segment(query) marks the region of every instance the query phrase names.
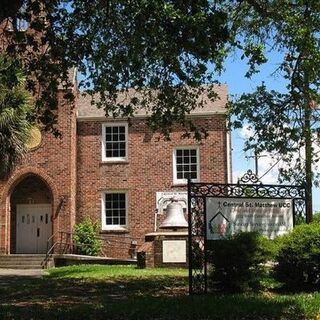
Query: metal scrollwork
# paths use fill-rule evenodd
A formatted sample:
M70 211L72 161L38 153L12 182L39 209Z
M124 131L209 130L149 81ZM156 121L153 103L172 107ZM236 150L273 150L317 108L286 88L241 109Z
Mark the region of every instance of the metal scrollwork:
M251 183L255 184L259 183L262 184L262 183L256 174L253 173L252 170L249 169L238 181L238 183L244 183L246 184Z
M206 224L205 220L206 200L208 197L225 198L242 198L287 199L291 199L293 204L294 221L300 221L304 219L305 215L305 187L300 185L263 185L256 175L250 169L236 184L198 183L194 183L188 182L188 205L189 209L188 213L189 229L189 288L191 294L207 293L207 265L205 232Z

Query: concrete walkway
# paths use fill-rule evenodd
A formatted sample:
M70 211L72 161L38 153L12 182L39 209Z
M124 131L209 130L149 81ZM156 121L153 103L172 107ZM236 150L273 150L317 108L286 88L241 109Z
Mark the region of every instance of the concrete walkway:
M35 278L40 278L44 275L49 273L46 270L42 269L10 269L0 268L0 278L12 277Z

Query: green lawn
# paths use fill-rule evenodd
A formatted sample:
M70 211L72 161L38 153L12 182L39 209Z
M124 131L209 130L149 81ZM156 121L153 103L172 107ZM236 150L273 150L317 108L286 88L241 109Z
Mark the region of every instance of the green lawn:
M131 266L78 266L50 269L50 274L42 279L32 279L0 278L0 319L104 319L175 319L179 320L220 319L320 319L320 293L305 293L286 295L266 291L258 294L218 295L188 296L188 286L187 271L179 269L147 269L141 270Z

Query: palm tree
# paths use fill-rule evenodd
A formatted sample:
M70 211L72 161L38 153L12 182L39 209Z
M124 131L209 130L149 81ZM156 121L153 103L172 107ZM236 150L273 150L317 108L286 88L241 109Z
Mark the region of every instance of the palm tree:
M32 98L25 88L25 81L26 81L19 63L5 55L0 54L0 178L6 175L12 170L14 166L23 156L27 150L26 144L29 138L31 128L33 124L32 117L34 110L32 106Z

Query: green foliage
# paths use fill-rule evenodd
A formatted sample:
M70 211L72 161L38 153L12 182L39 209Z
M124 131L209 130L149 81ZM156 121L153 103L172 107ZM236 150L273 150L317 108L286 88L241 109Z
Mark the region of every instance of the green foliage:
M0 53L0 177L6 175L23 156L27 149L26 144L29 138L31 128L33 123L32 118L34 110L31 102L31 98L29 94L25 89L25 82L26 80L18 62L10 58L6 55Z
M283 237L285 236L279 236L271 240L268 240L264 238L266 242L266 247L267 247L270 254L268 261L274 261L280 250L282 246L283 240L284 242Z
M320 223L320 212L315 212L313 215L313 221L311 222L316 223Z
M311 224L306 224L300 225L294 228L293 231L283 237L281 247L276 258L275 275L278 280L282 282L288 287L292 289L311 289L318 290L320 287L320 225L316 223Z
M304 216L298 215L300 216L296 216L295 219L295 223L296 227L298 225L305 224L306 222L306 218Z
M244 52L242 59L247 59L249 67L247 77L258 71L259 66L267 62L268 52L277 52L280 58L275 70L269 72L275 76L275 81L282 80L286 87L279 92L270 89L263 83L253 92L249 94L244 94L230 104L230 114L235 117L231 118L234 127L240 127L245 124L251 127L252 135L247 141L245 150L253 150L258 153L267 151L278 155L276 156L284 162L280 162L280 180L293 181L302 183L307 179L310 186L312 177L316 183L319 176L315 169L311 172L311 161L315 164L319 161L319 155L313 146L319 145L318 135L320 131L318 107L320 103L320 57L319 24L320 4L318 0L292 2L285 0L264 2L266 1L229 1L230 11L230 18L234 24L234 35L238 48ZM301 157L299 152L304 152L302 147L306 147L307 156ZM310 162L306 163L306 157ZM310 218L310 212L306 215Z
M100 254L102 248L102 244L101 240L97 239L97 235L100 230L100 226L98 222L94 222L89 218L87 218L81 223L76 224L74 230L73 239L75 246L77 254L89 255L90 256L95 256Z
M264 268L263 264L272 259L276 250L273 242L265 238L257 232L241 232L225 240L209 241L210 261L212 264L212 268L210 276L211 284L214 288L224 291L244 291L256 288L259 284L259 280L264 274Z
M178 123L194 133L196 138L206 134L193 125L185 116L194 108L206 104L199 97L203 91L202 84L213 84L213 70L222 70L222 63L225 56L224 46L229 37L229 27L227 19L227 13L211 1L168 1L164 0L132 1L123 0L111 1L57 0L53 1L33 0L25 0L25 11L16 11L13 16L28 21L31 29L37 30L36 36L32 33L24 33L14 27L10 35L9 45L6 49L8 53L23 60L28 77L28 87L35 92L39 81L43 88L37 101L37 109L40 120L52 126L56 120L54 110L58 106L55 94L61 78L66 88L70 83L68 76L68 70L75 65L81 74L80 88L95 96L93 101L99 108L103 108L109 116L132 116L139 106L148 109L150 117L147 121L153 130L159 129L167 137L173 125ZM6 8L2 9L0 4L0 13L11 11ZM41 50L44 43L51 50ZM26 46L29 46L28 56L25 56ZM215 95L211 93L211 100L216 99Z
M81 74L80 86L91 94L97 93L94 100L97 106L104 109L109 115L132 116L139 105L149 110L149 124L152 129L159 129L167 136L175 122L192 131L197 138L206 134L198 129L185 117L194 107L203 105L202 99L197 99L203 90L201 84L215 82L213 71L223 71L223 61L234 48L238 49L242 58L248 62L248 78L257 72L260 65L267 63L267 52L274 50L284 57L277 67L277 75L285 79L288 91L281 94L259 89L253 95L240 97L241 103L232 106L231 113L252 123L256 137L249 142L247 148L252 148L267 141L267 149L283 153L287 160L291 159L289 153L305 142L301 134L302 120L310 105L319 105L319 77L320 73L319 26L320 5L318 0L292 2L287 0L265 2L256 0L178 1L154 0L143 1L59 0L50 1L36 0L24 0L25 10L18 10L22 0L0 2L0 19L11 17L26 20L36 33L22 32L13 25L12 32L0 35L0 39L6 39L8 45L2 45L8 54L24 62L28 88L38 97L36 102L37 118L49 127L55 125L56 117L54 111L57 106L56 92L61 79L66 88L71 84L68 72L71 67L76 66ZM288 177L296 171L282 169L283 176ZM316 121L311 131L316 134L320 129ZM312 109L312 119L317 119L317 113ZM134 88L137 94L132 94L129 88ZM120 94L128 99L118 99ZM51 49L43 51L43 45ZM314 161L318 157L314 151ZM43 90L38 90L38 83ZM293 119L288 126L288 119ZM256 109L256 113L249 112Z

